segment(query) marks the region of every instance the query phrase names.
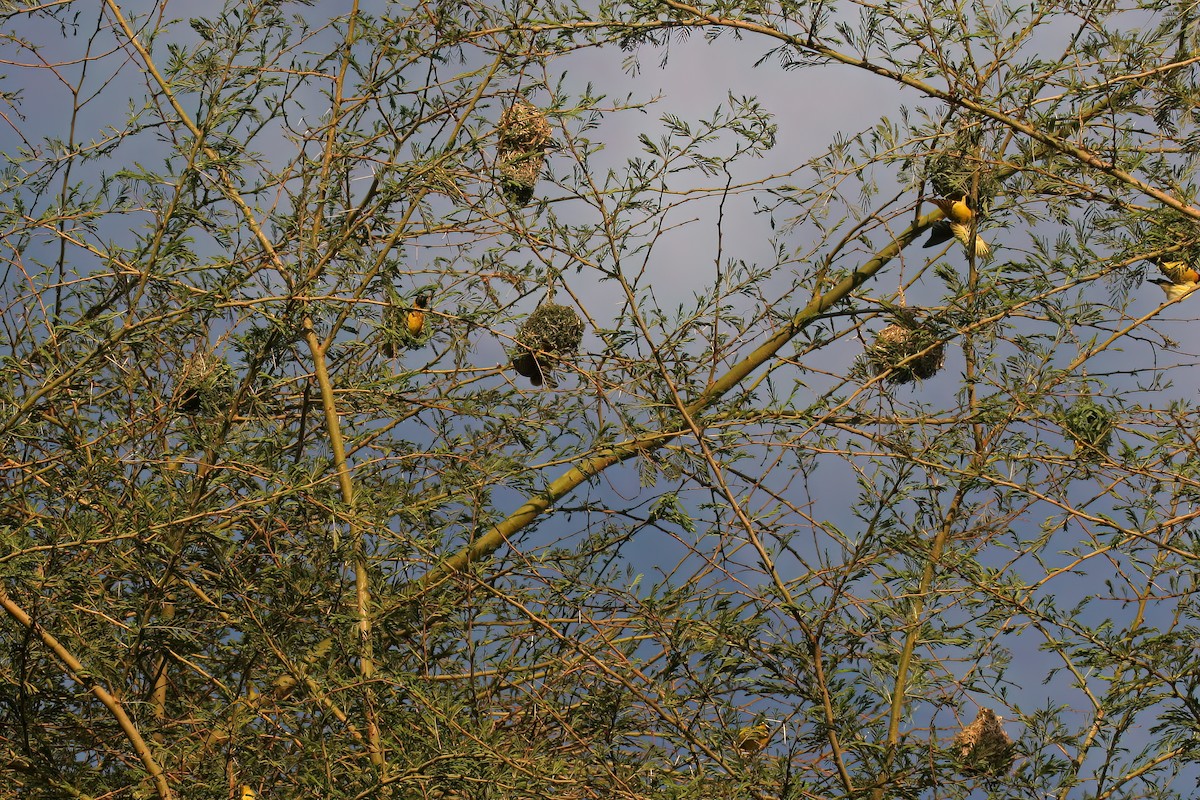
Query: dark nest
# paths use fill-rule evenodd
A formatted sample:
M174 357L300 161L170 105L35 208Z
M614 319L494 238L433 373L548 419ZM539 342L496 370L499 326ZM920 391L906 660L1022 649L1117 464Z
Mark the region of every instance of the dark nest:
M1075 458L1086 461L1100 461L1107 455L1112 439L1112 420L1106 409L1087 398L1079 400L1063 414L1063 424L1068 435L1075 443Z
M966 774L980 774L999 775L1009 771L1014 757L1014 750L1011 740L1003 729L1001 718L988 708L980 710L974 722L964 728L955 736L954 743L956 759L962 772Z
M545 160L545 151L551 141L551 126L540 109L525 101L518 99L503 114L500 120L497 164L501 179L501 187L504 194L512 200L523 205L531 200Z
M887 380L894 383L909 383L915 379L924 380L931 378L943 367L945 359L945 344L940 335L928 325L920 323L910 310L879 332L874 343L867 349L864 355L869 371L876 376L887 373Z
M180 411L187 414L205 413L212 414L228 408L231 402L236 380L235 372L228 363L214 355L198 352L189 358L177 383L174 399Z
M558 359L569 359L577 353L582 340L584 325L578 313L571 307L547 303L535 310L519 327L516 336L517 345L513 354L513 363L519 374L529 378L536 387L545 382L553 386L552 363Z

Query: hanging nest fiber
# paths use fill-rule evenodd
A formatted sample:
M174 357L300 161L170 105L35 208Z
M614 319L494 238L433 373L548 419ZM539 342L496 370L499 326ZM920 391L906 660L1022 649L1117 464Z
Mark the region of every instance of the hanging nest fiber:
M913 309L906 309L903 314L896 314L896 321L880 331L875 341L864 354L870 373L877 376L889 371L887 380L894 383L908 383L915 379L924 380L931 378L943 367L945 359L945 341L927 324L921 323Z
M506 196L515 202L523 205L532 199L535 186L544 165L545 151L551 141L551 127L541 110L522 99L518 99L502 114L499 125L498 157L497 161L502 190Z
M1063 414L1063 424L1068 435L1075 443L1074 455L1077 459L1085 461L1100 461L1107 455L1112 439L1112 420L1106 409L1087 398L1081 398Z
M236 378L234 370L226 361L212 354L196 352L188 360L178 381L174 398L179 410L186 414L206 413L212 414L228 408L232 399Z
M530 379L535 386L540 386L544 381L552 387L556 385L551 371L554 359L568 359L576 354L582 341L584 326L579 314L571 307L547 303L535 310L519 327L516 336L517 345L513 353L513 366L519 374Z
M991 710L985 708L980 710L975 720L959 732L954 738L955 755L961 771L965 774L974 774L983 773L993 775L1003 774L1011 767L1014 756L1014 750L1011 740L1003 729L1002 719Z

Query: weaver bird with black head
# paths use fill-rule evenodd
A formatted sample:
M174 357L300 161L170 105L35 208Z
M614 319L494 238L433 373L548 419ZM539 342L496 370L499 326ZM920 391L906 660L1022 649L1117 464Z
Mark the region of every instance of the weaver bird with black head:
M991 255L991 248L976 231L978 217L975 212L973 204L964 192L948 197L931 199L932 203L937 206L943 217L931 226L929 238L924 245L925 248L936 246L954 238L958 239L966 249L973 247L976 258L988 259Z
M753 756L765 748L770 739L771 728L764 720L754 725L745 727L738 730L735 739L735 745L740 753L744 756Z
M414 300L414 306L407 311L405 322L406 329L409 336L415 338L421 336L425 327L426 317L426 313L429 303L429 295L425 293L419 293Z

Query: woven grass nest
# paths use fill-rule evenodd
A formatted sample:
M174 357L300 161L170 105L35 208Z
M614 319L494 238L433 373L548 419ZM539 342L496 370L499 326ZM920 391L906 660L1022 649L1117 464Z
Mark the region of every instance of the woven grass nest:
M1107 410L1088 398L1082 398L1063 413L1063 425L1068 435L1075 443L1075 458L1086 461L1099 461L1107 454L1112 440L1112 420Z
M524 100L518 99L502 114L499 125L498 157L497 161L503 193L513 201L523 205L531 200L545 160L545 151L551 141L551 127L541 110Z
M544 381L552 387L556 385L552 371L553 362L557 359L568 359L576 354L582 341L584 325L578 313L571 307L547 303L535 310L519 327L516 336L517 345L513 354L513 364L518 373L530 379L534 386L541 386Z
M1001 185L993 170L989 169L984 161L981 146L984 141L983 129L972 126L960 130L945 140L942 148L930 154L926 160L924 174L936 196L953 197L964 194L973 199L974 207L984 217L989 212L993 199L999 192Z
M1152 217L1137 240L1138 248L1143 251L1164 250L1170 251L1164 258L1172 260L1182 260L1188 263L1195 263L1200 260L1200 227L1194 219L1173 210L1162 210Z
M989 175L979 177L978 192L975 191L975 171L964 171L960 166L957 172L953 168L942 166L938 171L930 173L930 183L934 196L943 197L956 197L963 194L971 199L972 206L977 209L982 217L986 217L992 205L993 199L999 190L999 182Z
M178 381L174 397L180 411L186 414L204 413L209 414L216 413L229 407L235 386L236 376L232 367L222 359L214 355L196 351L188 360Z
M966 774L983 774L999 775L1009 771L1014 757L1014 750L1011 740L1003 729L1002 719L991 710L985 708L980 710L975 720L956 735L954 741L956 759L962 772Z
M897 314L896 321L880 331L875 341L864 354L870 373L877 376L888 372L887 380L893 383L908 383L915 379L924 380L931 378L943 367L945 359L945 342L930 326L919 321L919 310L908 309L902 314Z

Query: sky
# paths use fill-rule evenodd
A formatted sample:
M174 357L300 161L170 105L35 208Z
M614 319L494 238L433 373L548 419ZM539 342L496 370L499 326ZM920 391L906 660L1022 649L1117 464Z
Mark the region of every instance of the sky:
M788 71L771 62L755 67L766 48L751 39L739 41L727 35L712 43L695 34L689 41L672 43L666 67L659 68L659 52L643 45L640 69L635 75L621 65L626 55L614 48L580 50L551 66L567 72L566 86L579 91L589 82L613 97L660 98L643 113L613 114L600 123L595 135L606 145L595 166L617 168L640 149L639 136L655 139L663 132L662 116L672 114L692 121L709 115L730 96L755 95L778 126L777 145L763 158L744 162L738 179L784 174L823 151L836 136L855 134L909 107L935 104L912 91L898 91L893 84L850 68ZM715 254L719 242L722 258L769 264L774 260L773 238L802 237L803 229L791 232L754 211L749 195L731 197L721 210L715 198L686 206L677 215L681 225L656 244L650 265L653 293L661 308L670 309L709 287L717 270ZM111 90L119 88L138 104L148 97L139 71L115 53L86 68L98 70L87 82L107 90L86 103L77 125L99 137L106 128L123 126L129 107L109 100ZM21 130L48 137L65 136L67 92L49 69L12 69L7 80L16 82L23 94ZM1043 684L1047 672L1061 665L1053 654L1041 652L1036 637L1006 637L1020 664L1011 701L1024 710L1068 697L1078 701L1065 676ZM1140 367L1174 357L1189 365L1196 354L1187 337L1192 314L1180 305L1166 311L1156 329L1186 344L1181 355L1165 354L1156 335L1133 337L1091 364L1094 372ZM99 36L86 45L90 23L83 23L79 33L60 38L52 25L30 28L30 39L43 39L40 57L68 75L83 68L72 60L85 47L104 53L112 47L111 37ZM944 372L930 380L894 390L892 397L878 396L878 405L950 401L960 389L964 357L952 346ZM785 366L775 377L807 381L815 388L829 384L817 371L841 369L860 355L864 340L847 336L812 356L805 370ZM616 507L638 497L643 489L636 462L608 470L586 493ZM1042 223L1029 232L1011 216L998 216L989 238L998 246L998 259L1011 258L1029 248L1029 235L1056 236L1054 224ZM1067 550L1080 533L1067 527L1059 542L1043 551L1043 563L1024 556L1009 566L1016 573L1032 577L1073 560ZM852 478L848 461L830 461L809 478L806 489L815 497L838 497ZM682 552L668 537L638 541L636 565L652 574L675 562ZM1109 569L1091 561L1054 580L1054 592L1085 595ZM766 295L785 308L798 309L808 297L789 298L795 273L785 267L767 281ZM506 341L498 336L481 338L472 357L477 365L504 364ZM1147 285L1121 313L1125 321L1150 312L1162 300L1158 289ZM1191 402L1200 384L1194 368L1173 372L1174 387L1166 394ZM896 284L900 263L895 263L861 290L867 297L887 295ZM927 279L909 289L911 304L938 304L945 287ZM616 306L620 301L613 284L595 284L580 281L597 307ZM162 158L167 150L151 131L141 135L137 160L148 164ZM267 159L289 159L295 151L282 129ZM10 154L27 144L6 127L0 129L0 151ZM1099 603L1084 618L1099 625L1118 602ZM766 488L789 492L792 476L776 470ZM911 277L924 256L913 246L905 255L904 274ZM1075 490L1083 497L1103 493L1095 479L1081 478ZM413 247L412 260L434 267L434 249ZM524 500L519 493L498 491L497 502L516 508ZM1038 505L1029 516L1033 523L1052 515L1049 505ZM988 565L1006 564L1008 550L984 556ZM529 546L553 539L553 531L530 533ZM904 189L898 170L893 185L882 187L881 196ZM72 177L79 180L97 180L97 173L85 168ZM172 31L182 41L195 40L187 26ZM96 268L83 257L74 265L81 273ZM1107 297L1108 287L1094 284L1085 291ZM734 297L753 315L754 298ZM1057 44L1052 25L1045 46L1052 51ZM566 168L552 151L549 169ZM517 292L509 288L502 299L517 301ZM600 346L591 332L584 348ZM1098 513L1110 509L1103 498L1096 503ZM5 289L15 286L11 272L5 279ZM719 209L728 221L717 228ZM960 252L948 256L961 267ZM545 471L548 478L556 477L558 467ZM1097 675L1094 688L1102 691L1103 681ZM573 213L565 202L558 213ZM177 3L168 11L183 13ZM1072 29L1064 20L1062 34ZM316 106L310 116L321 119Z

